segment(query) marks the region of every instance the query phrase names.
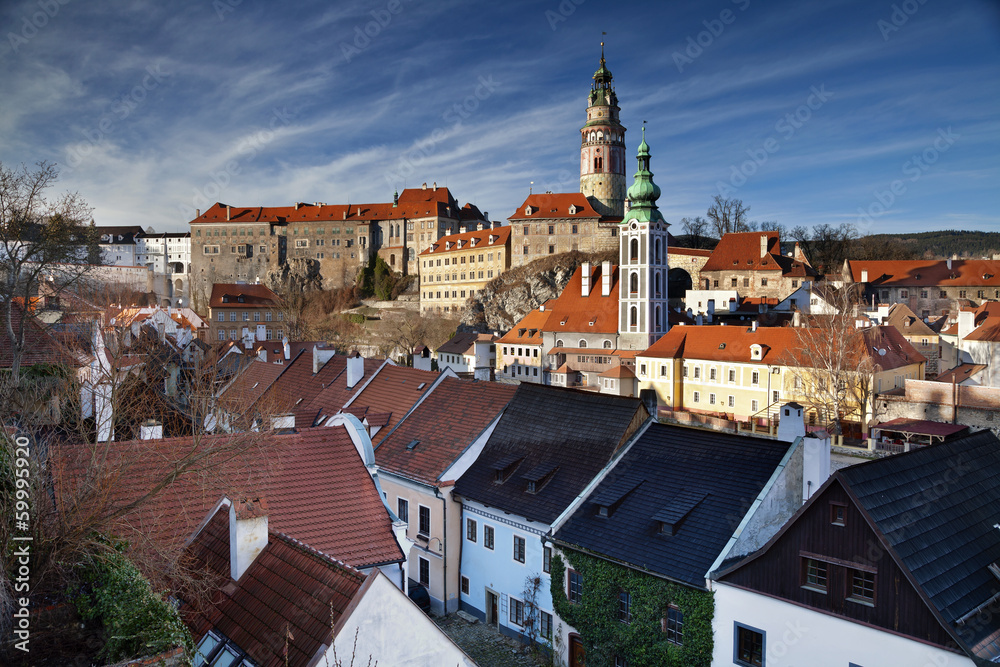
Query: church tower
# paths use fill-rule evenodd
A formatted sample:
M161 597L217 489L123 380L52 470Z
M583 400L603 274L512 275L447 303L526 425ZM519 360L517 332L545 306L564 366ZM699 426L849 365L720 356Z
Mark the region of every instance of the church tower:
M603 41L600 66L593 76L594 82L588 97L587 122L581 130L582 139L581 150L580 192L586 196L596 211L606 217L621 218L624 213L624 203L626 187L625 166L625 128L619 123L619 110L616 94L612 85L612 73L606 68Z
M637 152L638 168L632 185L627 192L626 211L619 230L620 257L619 274L619 348L644 350L667 332L668 303L667 286L668 260L667 256L668 226L656 204L661 189L651 179L649 147L645 141L643 127L643 138Z

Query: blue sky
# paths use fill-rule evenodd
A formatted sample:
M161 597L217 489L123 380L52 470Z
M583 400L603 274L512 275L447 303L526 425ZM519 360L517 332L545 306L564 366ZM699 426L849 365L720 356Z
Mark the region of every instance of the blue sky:
M578 191L579 128L603 36L632 155L645 120L661 207L669 223L704 213L715 194L735 195L751 206L750 218L787 225L852 222L864 233L959 229L1000 230L1000 11L994 2L974 0L779 2L720 0L714 2L482 1L377 0L285 3L232 0L153 2L37 0L5 3L0 12L0 161L8 165L48 160L61 165L60 190L77 190L92 204L98 224L139 224L165 231L185 229L195 210L219 201L233 205L287 205L297 201L340 203L389 201L394 188L446 183L460 202L473 201L493 219L506 219L524 199L532 181L536 191Z

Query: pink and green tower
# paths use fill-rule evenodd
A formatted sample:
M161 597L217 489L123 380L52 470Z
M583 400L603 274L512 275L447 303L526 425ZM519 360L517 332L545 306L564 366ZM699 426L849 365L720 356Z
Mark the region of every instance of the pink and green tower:
M612 85L613 78L605 63L604 46L602 41L600 66L593 76L594 83L588 97L587 122L581 129L582 140L581 151L580 191L585 195L598 213L605 217L621 219L625 211L626 185L625 162L625 128L619 121L619 108L616 94Z

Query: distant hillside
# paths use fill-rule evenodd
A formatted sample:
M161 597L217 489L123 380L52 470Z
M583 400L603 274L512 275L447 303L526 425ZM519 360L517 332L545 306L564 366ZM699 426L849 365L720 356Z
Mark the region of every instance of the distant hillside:
M943 259L956 255L961 258L991 258L995 254L1000 254L1000 232L962 231L948 231L926 232L907 234L876 234L869 237L872 241L879 242L896 240L912 251L916 257Z

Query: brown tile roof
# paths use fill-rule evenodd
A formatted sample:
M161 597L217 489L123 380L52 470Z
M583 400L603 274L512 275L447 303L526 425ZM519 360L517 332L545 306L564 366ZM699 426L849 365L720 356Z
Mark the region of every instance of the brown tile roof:
M772 231L723 234L722 238L703 267L702 271L779 271L784 275L792 277L817 277L819 273L809 265L799 260L782 255L778 232ZM766 239L766 253L761 253L761 239Z
M441 476L501 413L515 392L515 386L490 382L476 382L447 377L404 419L380 442L375 450L376 461L380 468L424 483L433 484L441 481ZM415 447L408 446L415 441L419 442Z
M331 416L340 412L344 405L382 365L387 362L382 359L365 358L363 362L364 366L364 374L360 382L355 387L347 388L346 357L338 354L331 362L336 360L336 364L332 368L340 369L334 377L330 378L326 374L321 382L321 389L309 402L304 401L296 412L297 418L297 423L302 422L301 426L308 426L316 422L320 417Z
M220 404L227 409L238 409L249 410L252 406L256 405L258 401L284 371L288 369L288 366L267 363L255 359L245 366L238 376L224 389L219 398Z
M710 257L712 253L712 250L696 249L673 246L668 246L668 254L702 257Z
M597 218L601 217L592 206L586 196L581 193L557 193L553 194L531 194L520 207L507 220L520 222L536 220L544 220L556 218L578 219ZM570 206L576 206L576 214L570 213ZM530 205L532 211L531 215L527 215L526 211Z
M22 368L41 363L65 363L74 364L75 360L71 352L43 327L35 317L29 315L24 321L24 345L20 364ZM0 368L10 368L13 361L13 351L5 329L0 335ZM21 324L24 313L22 308L15 304L11 308L11 325L16 333ZM6 317L0 314L0 328L6 326Z
M952 260L952 268L948 269L947 260L912 260L856 261L851 259L849 266L851 277L856 282L862 282L862 271L867 271L868 282L874 286L888 285L911 286L1000 286L1000 260Z
M888 313L887 324L894 327L905 335L924 336L936 336L937 332L933 331L930 327L919 318L915 314L909 307L904 304L897 303L891 306Z
M926 362L926 358L917 351L903 336L896 328L889 326L875 326L862 331L867 347L867 351L877 365L883 370L903 367L912 364Z
M984 321L973 331L966 336L964 340L973 341L1000 342L1000 317L990 317Z
M985 370L988 366L984 364L980 364L964 363L942 373L937 376L933 381L951 384L952 383L960 384L975 375Z
M609 378L632 379L636 377L634 372L627 366L623 365L616 365L600 374L599 377Z
M254 307L271 307L277 305L280 300L278 296L264 285L256 284L234 284L214 283L209 304L210 308L237 308L241 306ZM244 301L239 301L240 297L244 297ZM223 301L228 296L228 302Z
M175 469L176 462L196 451L199 462L158 493L127 514L116 524L115 532L138 549L164 551L181 546L222 496L235 497L249 494L266 496L270 506L269 526L360 568L404 558L392 531L392 520L345 427L320 427L280 436L270 432L107 443L100 446L82 444L55 448L52 453L57 505L61 512L87 511L90 505L74 506L79 489L93 488L95 457L100 455L103 468L98 477L108 498L108 510L126 506Z
M270 532L268 544L243 574L238 582L214 593L209 603L182 609L183 616L198 640L214 627L242 649L259 667L285 667L286 637L288 666L304 666L310 664L320 648L331 644L334 624L346 613L366 579L359 571L277 532ZM211 518L186 551L194 560L194 566L210 580L230 581L230 539L228 506L222 506Z
M385 365L378 371L357 395L351 400L350 407L357 408L365 408L379 412L387 412L392 413L386 426L391 430L406 414L440 375L436 372L419 370L408 367Z
M428 248L420 252L420 255L436 254L458 250L479 249L488 249L493 247L504 246L509 240L511 229L508 225L494 229L485 229L444 236L437 240ZM489 239L493 239L492 244Z
M474 350L474 343L479 342L486 342L491 343L496 342L497 338L489 334L465 333L458 333L437 349L437 353L456 354L471 354Z
M302 428L312 426L318 409L311 406L312 401L330 384L334 383L342 373L346 379L346 356L339 353L326 362L317 374L313 374L313 357L311 349L303 349L289 362L277 367L285 369L274 383L268 394L268 401L273 405L285 405L296 417L296 427Z

